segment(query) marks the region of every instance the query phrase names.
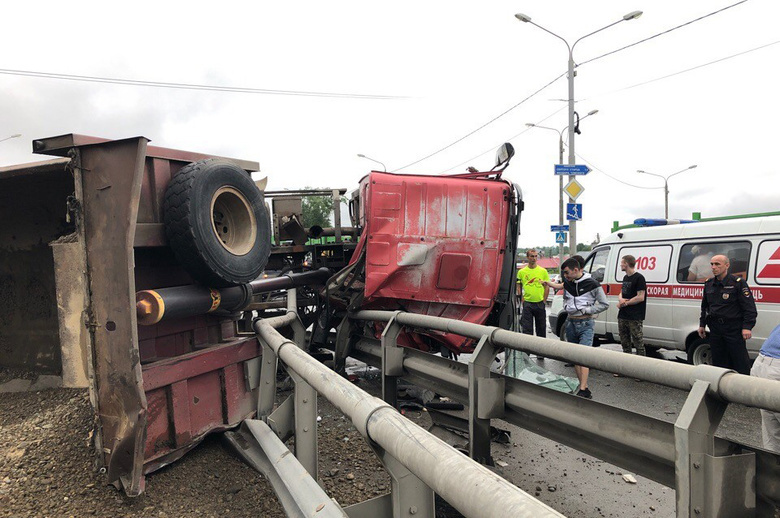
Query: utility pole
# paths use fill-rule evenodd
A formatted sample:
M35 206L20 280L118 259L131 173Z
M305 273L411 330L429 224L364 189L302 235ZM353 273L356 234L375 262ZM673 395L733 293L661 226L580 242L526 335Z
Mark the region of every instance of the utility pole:
M576 74L573 56L573 50L577 43L586 38L624 21L628 21L636 19L642 15L642 11L633 11L623 16L621 19L583 36L576 40L571 46L566 39L539 25L532 21L530 17L521 13L516 14L515 17L522 22L531 24L564 42L567 47L569 56L568 61L568 71L567 75L568 81L568 139L569 150L568 161L569 165L576 165L575 148L575 122L574 118L575 114L574 106L575 102L574 93L574 78ZM576 221L571 221L569 225L570 229L570 255L576 254ZM574 175L569 175L569 181L574 180ZM573 204L574 200L570 198L569 202Z

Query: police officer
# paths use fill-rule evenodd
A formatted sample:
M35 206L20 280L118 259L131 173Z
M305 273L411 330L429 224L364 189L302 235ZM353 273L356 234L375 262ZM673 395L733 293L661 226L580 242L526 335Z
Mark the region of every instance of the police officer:
M701 339L705 337L705 324L710 327L710 341L712 362L716 366L735 370L742 374L749 374L749 360L745 341L752 336L752 329L756 322L757 312L754 299L746 282L728 273L729 261L725 255L716 255L711 258L710 263L713 276L705 282L701 306L700 326L697 331Z

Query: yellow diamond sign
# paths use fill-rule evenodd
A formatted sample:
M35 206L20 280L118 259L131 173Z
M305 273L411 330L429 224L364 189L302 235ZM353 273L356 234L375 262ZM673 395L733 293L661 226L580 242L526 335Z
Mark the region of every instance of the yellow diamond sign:
M571 199L576 201L579 196L584 192L584 188L576 179L572 179L563 189L563 192L568 195Z

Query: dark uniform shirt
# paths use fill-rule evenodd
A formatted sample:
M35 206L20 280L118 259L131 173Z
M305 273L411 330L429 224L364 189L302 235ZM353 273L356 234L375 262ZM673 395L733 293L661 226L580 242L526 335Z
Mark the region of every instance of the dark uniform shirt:
M700 326L704 327L708 320L716 320L720 323L741 323L740 329L752 330L756 322L757 312L753 296L747 284L743 279L727 274L722 281L713 276L705 282L701 306Z

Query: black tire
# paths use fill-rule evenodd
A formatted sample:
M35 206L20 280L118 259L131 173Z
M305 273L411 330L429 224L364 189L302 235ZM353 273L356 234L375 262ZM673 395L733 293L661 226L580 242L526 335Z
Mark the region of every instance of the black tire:
M566 314L562 314L559 318L559 321L557 327L557 334L560 341L567 342L566 334L567 316Z
M268 217L262 193L244 170L232 163L222 159L206 159L186 165L176 174L167 187L164 202L164 222L168 242L180 264L196 281L210 287L225 287L245 283L257 278L263 270L270 254L270 230Z
M688 349L687 354L688 363L694 365L706 364L707 365L712 365L711 350L708 337L704 338L698 338L692 342Z

